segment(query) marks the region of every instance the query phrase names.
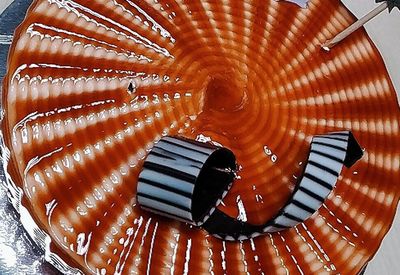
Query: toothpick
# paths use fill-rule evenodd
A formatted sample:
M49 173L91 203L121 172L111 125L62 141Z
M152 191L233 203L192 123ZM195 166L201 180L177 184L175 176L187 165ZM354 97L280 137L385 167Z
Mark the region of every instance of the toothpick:
M360 19L348 27L333 38L325 42L321 47L326 51L328 51L340 42L357 30L386 9L388 8L388 2L386 1L380 5L376 8Z

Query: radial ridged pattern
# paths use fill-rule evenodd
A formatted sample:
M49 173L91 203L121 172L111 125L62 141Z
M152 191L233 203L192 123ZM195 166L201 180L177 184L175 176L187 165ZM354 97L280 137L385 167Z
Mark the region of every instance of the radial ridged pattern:
M24 192L23 204L28 208L36 223L52 237L51 249L59 254L63 260L87 273L181 274L187 271L192 273L233 274L239 273L292 274L356 274L375 252L392 221L400 192L398 184L400 160L399 109L394 90L380 56L364 31L357 32L329 53L322 53L319 45L355 20L339 1L312 0L306 10L290 3L271 0L142 0L36 0L17 33L11 52L3 96L5 115L3 126L4 139L12 154L8 170L13 180ZM187 225L151 215L140 209L135 200L137 178L146 153L162 135L181 135L191 138L208 138L229 148L235 153L241 166L240 175L224 202L223 210L234 217L244 213L249 222L259 224L274 216L289 197L301 173L312 135L345 129L351 130L366 150L363 159L350 169L345 170L335 189L319 212L305 223L290 230L239 243L223 242Z

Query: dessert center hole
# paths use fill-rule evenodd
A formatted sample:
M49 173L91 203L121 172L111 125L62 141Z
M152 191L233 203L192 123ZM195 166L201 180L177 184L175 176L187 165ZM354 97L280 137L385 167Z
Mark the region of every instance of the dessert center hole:
M244 85L239 82L233 75L228 74L226 75L221 75L213 77L210 79L206 89L205 100L205 108L210 109L215 111L226 112L232 112L240 110L243 106L246 100L246 96L245 89Z

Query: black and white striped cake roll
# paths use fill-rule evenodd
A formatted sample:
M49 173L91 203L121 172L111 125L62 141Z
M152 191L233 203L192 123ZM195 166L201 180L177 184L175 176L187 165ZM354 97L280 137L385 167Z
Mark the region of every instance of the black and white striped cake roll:
M255 225L233 218L216 208L228 190L234 178L232 173L226 172L234 170L236 166L234 156L229 150L202 143L176 138L167 137L162 139L153 149L146 160L143 170L139 177L138 194L139 202L144 208L156 213L196 225L200 225L212 235L225 240L242 240L256 237L263 234L276 232L293 227L303 222L313 215L320 207L333 189L344 165L350 168L364 153L350 131L344 131L314 137L311 143L310 153L301 179L290 199L274 218L262 225Z
M228 149L179 137L164 137L156 144L147 157L144 163L143 169L139 176L137 191L137 198L141 207L151 212L199 226L203 224L219 204L229 189L234 179L234 172L236 168L236 160L234 154Z

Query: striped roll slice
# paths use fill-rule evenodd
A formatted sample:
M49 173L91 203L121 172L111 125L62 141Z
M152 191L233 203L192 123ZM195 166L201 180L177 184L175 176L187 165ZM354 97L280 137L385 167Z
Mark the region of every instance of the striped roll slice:
M176 137L164 137L154 147L148 155L138 179L137 197L139 202L144 209L161 215L199 226L204 223L220 203L230 187L233 180L236 163L235 156L230 150L209 144Z

